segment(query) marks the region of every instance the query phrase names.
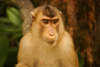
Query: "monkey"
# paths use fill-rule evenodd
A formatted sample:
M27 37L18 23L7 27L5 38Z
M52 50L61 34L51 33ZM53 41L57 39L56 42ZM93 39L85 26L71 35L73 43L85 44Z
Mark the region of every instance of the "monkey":
M17 67L79 67L77 55L74 48L74 44L72 39L68 32L64 29L64 22L62 16L62 14L57 8L50 5L44 5L36 8L31 12L32 16L32 20L33 20L31 25L31 29L24 35L20 41L19 45L18 58L18 63L14 66Z

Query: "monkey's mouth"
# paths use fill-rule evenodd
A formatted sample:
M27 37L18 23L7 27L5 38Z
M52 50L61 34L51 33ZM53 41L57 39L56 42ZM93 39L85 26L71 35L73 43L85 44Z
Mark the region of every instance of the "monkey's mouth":
M45 41L51 45L57 40L57 38L51 39L44 38Z
M44 40L51 45L58 39L58 36L57 35L53 36L48 36L50 35L43 37Z
M56 41L48 41L49 44L52 44Z
M44 38L44 39L47 43L52 44L56 41L54 40L52 40Z

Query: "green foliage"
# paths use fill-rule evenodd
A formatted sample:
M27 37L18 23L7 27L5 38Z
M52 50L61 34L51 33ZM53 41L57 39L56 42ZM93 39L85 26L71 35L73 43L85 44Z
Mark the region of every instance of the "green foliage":
M80 53L79 52L80 47L78 47L77 52L78 59L79 63L79 67L83 67L84 63L84 59Z
M12 47L14 48L10 48L8 51L8 56L5 64L6 66L4 67L15 67L16 62L17 64L16 58L17 60L17 56L18 48L16 47Z
M1 17L0 20L2 23L10 23L10 20L6 17Z
M22 35L21 31L22 21L19 10L13 7L8 7L10 8L6 8L6 12L7 16L0 17L0 67L15 67L13 66L17 63L16 58L17 60L17 54L19 41Z
M9 45L9 41L7 37L8 36L0 36L0 67L3 67L4 63L5 63L7 58ZM5 43L5 41L6 41L6 42Z
M80 53L77 53L78 57L79 65L79 67L83 67L84 63L84 60Z
M12 7L8 8L7 9L7 15L9 19L14 25L18 26L22 24L21 21L22 23L22 19L21 19L19 10L16 9Z

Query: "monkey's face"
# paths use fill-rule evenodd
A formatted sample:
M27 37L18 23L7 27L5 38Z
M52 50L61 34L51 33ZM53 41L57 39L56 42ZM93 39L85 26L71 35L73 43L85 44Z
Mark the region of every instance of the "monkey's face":
M35 13L32 13L33 20L36 20L33 22L37 24L33 24L36 26L34 27L32 27L38 30L36 31L37 30L33 31L36 32L34 31L38 32L37 31L40 33L41 34L36 35L38 36L44 40L46 42L50 44L52 44L56 41L58 40L58 33L60 35L61 32L58 32L63 28L60 28L64 26L62 24L64 23L60 23L63 21L61 21L61 17L59 11L55 8L49 5L46 5L40 8L35 9L34 12Z
M44 16L40 19L40 24L42 29L41 34L42 34L42 38L47 42L51 44L55 42L58 38L58 31L59 21L58 17L48 18L50 17Z

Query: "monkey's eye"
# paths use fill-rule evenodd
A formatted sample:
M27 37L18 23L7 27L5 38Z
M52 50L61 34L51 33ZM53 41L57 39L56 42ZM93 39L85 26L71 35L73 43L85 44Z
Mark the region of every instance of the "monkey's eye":
M55 24L60 20L58 19L54 19L56 20L52 20L52 23Z
M41 21L45 24L48 24L50 22L46 19L44 19Z

